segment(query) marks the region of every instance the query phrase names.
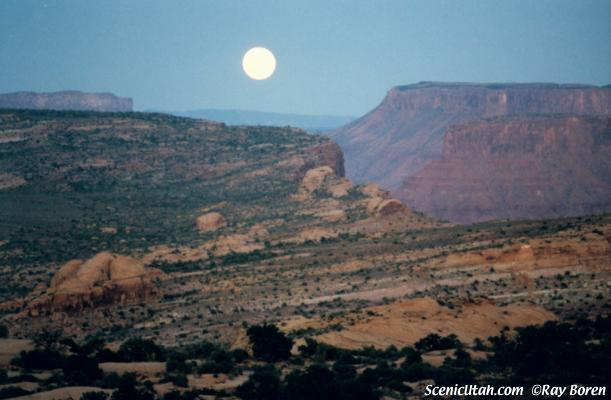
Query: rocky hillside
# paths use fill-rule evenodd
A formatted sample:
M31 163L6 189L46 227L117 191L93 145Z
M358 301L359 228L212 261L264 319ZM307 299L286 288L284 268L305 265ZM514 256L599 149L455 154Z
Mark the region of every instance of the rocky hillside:
M70 110L79 110L109 112L123 112L132 111L133 103L131 98L122 98L110 93L86 93L78 91L62 91L50 93L20 92L0 94L0 109L4 108L9 109L29 109Z
M357 188L345 179L342 153L336 144L323 137L309 135L299 129L264 127L228 127L223 124L160 114L7 110L0 112L0 207L0 265L11 266L0 273L4 298L31 291L38 284L49 286L49 280L15 279L52 265L52 271L70 259L86 259L105 251L151 260L202 259L236 253L264 250L264 240L279 237L297 241L336 236L355 227L359 221L402 212L412 222L428 219L411 214L403 205L375 187ZM75 304L90 303L89 294L84 299L74 300ZM86 290L106 285L91 281ZM55 289L43 295L55 297Z
M600 87L581 85L535 84L476 84L423 82L418 84L396 87L390 90L380 105L358 120L340 129L330 132L330 136L341 145L345 155L348 177L356 181L374 181L389 189L397 189L405 178L417 172L431 160L441 157L444 134L449 126L477 118L485 118L494 116L568 113L580 115L591 114L611 115L611 87Z
M513 116L474 121L449 127L445 137L442 158L428 163L425 167L408 178L398 192L400 197L415 208L438 218L464 223L469 223L493 219L546 218L575 215L586 215L611 211L611 117L559 116L541 116L533 117Z

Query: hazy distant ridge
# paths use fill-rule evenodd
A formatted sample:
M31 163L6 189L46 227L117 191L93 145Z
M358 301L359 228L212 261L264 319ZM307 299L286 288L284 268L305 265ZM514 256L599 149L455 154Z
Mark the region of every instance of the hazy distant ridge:
M133 102L131 98L118 97L111 93L90 93L78 91L63 91L46 93L42 93L23 91L10 93L0 94L0 108L19 109L31 109L72 110L103 111L108 112L123 112L132 111L133 106Z
M254 125L277 126L292 126L302 128L308 130L324 130L337 128L353 121L356 117L348 116L320 115L294 114L267 112L247 110L219 109L198 109L181 112L170 112L174 115L205 119L223 122L229 125Z

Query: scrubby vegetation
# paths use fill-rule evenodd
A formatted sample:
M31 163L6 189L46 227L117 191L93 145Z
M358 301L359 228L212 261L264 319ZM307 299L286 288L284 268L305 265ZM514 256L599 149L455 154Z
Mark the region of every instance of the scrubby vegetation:
M274 326L269 324L251 326L248 330L253 357L243 349L230 350L206 341L181 347L163 347L148 339L134 338L123 343L116 352L108 349L103 341L93 338L79 344L55 334L41 335L36 341L36 348L23 353L12 362L22 370L22 377L30 379L29 371L55 370L51 378L40 382L41 388L74 385L92 385L113 391L111 395L101 391L87 393L82 396L83 400L119 399L196 399L199 395L210 394L221 398L234 395L246 400L296 400L347 399L372 400L387 396L399 398L418 389L412 383L429 379L440 385L475 383L497 385L529 385L542 382L553 384L576 382L588 385L605 385L609 378L608 365L611 360L611 322L607 316L592 320L582 319L573 324L554 322L518 329L516 334L504 333L473 345L462 343L453 335L442 337L432 334L417 342L414 347L380 349L366 348L358 350L341 349L307 338L296 355L289 352L292 340ZM165 361L165 373L158 381L169 383L175 388L162 396L157 395L151 376L130 373L103 373L98 364L112 360L116 362ZM223 373L238 376L247 372L248 380L230 390L189 387L188 376ZM447 357L441 366L434 366L424 360L429 351L447 351ZM19 388L9 387L0 392L4 397L21 393ZM5 373L0 371L0 382L19 382L19 377L9 379ZM470 356L476 346L487 356L474 359Z

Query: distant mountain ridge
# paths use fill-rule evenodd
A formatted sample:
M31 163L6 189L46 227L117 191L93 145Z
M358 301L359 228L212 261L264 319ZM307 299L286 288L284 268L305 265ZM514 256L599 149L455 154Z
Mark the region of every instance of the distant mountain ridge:
M228 109L198 109L181 112L169 112L174 115L194 118L198 118L222 122L228 125L249 125L272 126L291 126L313 131L320 131L334 129L349 123L355 119L355 117L347 116L298 114L267 112L250 110Z
M17 109L34 109L41 110L45 109L54 110L76 110L89 111L112 112L125 112L132 111L134 101L130 98L119 97L111 93L90 93L78 91L63 91L44 93L24 91L10 93L0 94L0 108Z

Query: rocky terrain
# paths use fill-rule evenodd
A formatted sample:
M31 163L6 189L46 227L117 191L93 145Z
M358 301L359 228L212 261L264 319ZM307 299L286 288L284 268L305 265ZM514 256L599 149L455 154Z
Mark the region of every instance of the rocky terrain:
M82 110L108 112L123 112L132 111L133 103L131 98L124 98L118 97L110 93L86 93L78 91L62 91L58 92L47 93L25 92L20 92L0 94L0 108L15 109Z
M310 388L319 376L348 390L362 390L362 399L420 397L422 380L431 379L449 384L489 380L488 366L500 362L499 372L512 370L493 357L507 350L502 345L526 326L588 320L594 325L582 340L599 343L607 319L594 323L595 316L608 315L611 272L611 216L605 215L530 221L497 221L465 226L440 222L410 209L376 184L356 184L344 176L343 154L333 141L292 128L239 127L160 114L7 110L0 112L0 170L4 171L0 190L0 325L12 338L0 340L0 368L8 368L5 382L13 393L39 392L40 396L77 396L86 391L127 391L124 398L248 397L248 382L271 379L290 398L299 398L301 378ZM532 151L564 151L589 157L604 136L593 135L576 142L552 129L532 138ZM260 352L256 336L260 329L282 354ZM589 123L602 133L606 119L587 117L573 121L578 130ZM486 158L489 150L511 152L511 145L477 147ZM511 129L500 143L513 143ZM134 387L150 396L135 397ZM588 379L600 379L598 369ZM539 329L556 329L554 324Z
M597 214L611 211L611 117L559 116L539 116L533 117L513 116L480 120L451 126L446 133L441 158L430 162L422 169L409 177L397 192L398 196L417 209L437 218L462 223L469 223L493 219L548 218L564 216Z
M417 172L430 161L441 157L445 132L449 126L474 119L510 115L554 114L565 113L584 115L600 114L611 115L611 87L599 87L583 85L536 84L486 84L421 82L417 84L393 87L378 107L356 121L329 134L342 148L345 154L348 177L358 182L374 181L389 189L397 189L405 178Z

